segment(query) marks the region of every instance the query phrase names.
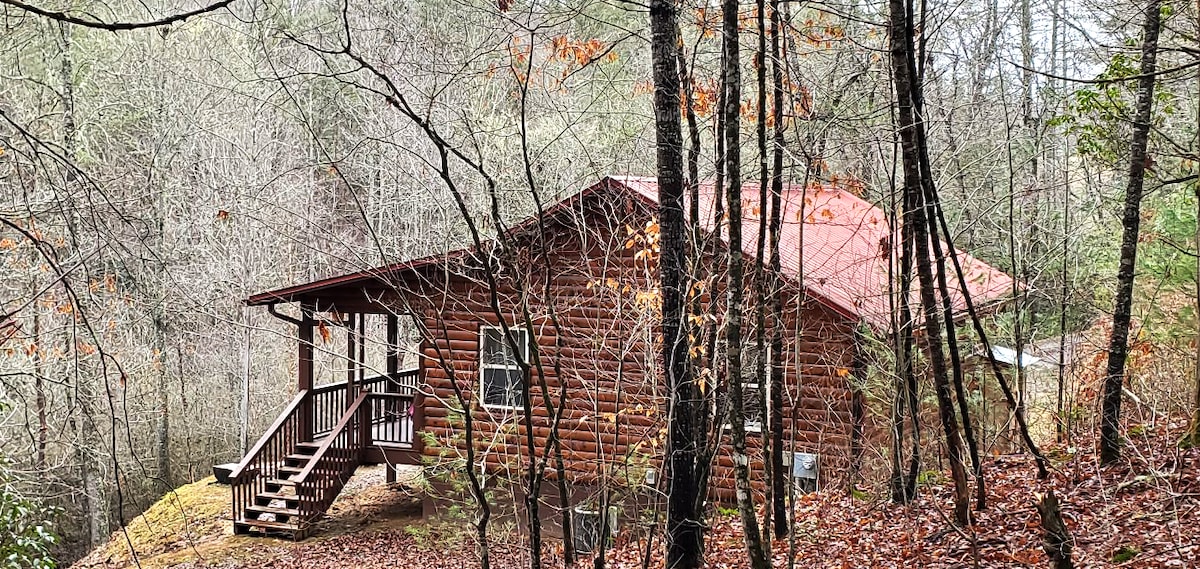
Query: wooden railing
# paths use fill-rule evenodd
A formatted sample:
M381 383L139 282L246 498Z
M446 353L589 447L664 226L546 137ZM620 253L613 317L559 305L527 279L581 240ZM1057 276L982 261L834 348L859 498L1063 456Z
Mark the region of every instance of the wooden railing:
M331 432L346 408L346 383L335 383L315 387L312 391L312 433L315 438L319 438Z
M346 383L336 382L315 387L312 391L312 431L314 438L318 439L330 433L346 409ZM417 368L388 375L373 376L355 384L359 389L375 393L395 393L413 395L416 391L419 374Z
M312 438L322 438L330 433L346 409L346 383L329 383L312 389ZM356 384L361 390L370 391L374 394L400 394L412 396L416 393L416 382L419 376L418 370L407 370L390 375L369 377ZM393 413L391 417L398 417Z
M264 490L266 480L279 477L278 468L284 464L284 458L293 451L296 444L306 438L304 420L305 401L309 396L308 390L301 390L230 475L233 499L233 515L235 520L242 519L247 506L253 505L256 495Z
M379 443L412 446L413 442L413 398L412 394L396 393L369 393L372 443Z
M364 392L354 400L322 443L295 478L297 492L300 497L299 512L299 524L302 531L326 511L360 463L363 449L370 443L370 421L366 413L369 409L367 402L371 394Z
M389 381L385 391L391 393L398 393L412 396L417 392L419 377L419 369L412 369L399 372L388 377Z

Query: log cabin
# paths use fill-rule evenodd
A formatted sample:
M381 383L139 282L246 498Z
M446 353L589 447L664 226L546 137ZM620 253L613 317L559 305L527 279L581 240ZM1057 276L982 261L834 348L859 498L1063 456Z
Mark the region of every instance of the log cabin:
M303 539L360 463L423 465L429 477L454 476L467 468L518 487L530 457L545 459L555 418L571 503L593 503L598 492L634 503L648 488L661 487L667 404L658 337L660 319L657 268L657 184L654 178L608 177L476 246L256 294L246 301L294 324L297 332L297 394L231 474L235 526L239 533L280 533ZM886 333L891 328L890 261L892 233L887 215L845 187L786 187L782 196L780 243L785 438L790 450L820 459L821 478L834 479L856 462L864 431L864 332ZM694 266L697 329L718 327L724 287L720 198L703 186L694 209L700 223L691 248L703 252ZM1014 286L1009 276L958 250L972 298L981 311L999 307ZM756 478L762 473L760 436L764 423L757 375L743 373L748 404L745 418ZM733 462L728 449L720 445L712 466L710 492L714 501L733 499ZM757 187L749 186L743 197L745 257L755 264L760 223ZM697 380L714 389L722 385L720 366L704 364L706 351L720 352L720 342L696 340ZM750 318L743 336L754 339L756 322ZM964 311L965 299L954 297L955 310ZM748 344L747 361L757 361L752 344ZM552 481L556 470L553 462L545 470ZM464 435L469 417L473 436Z

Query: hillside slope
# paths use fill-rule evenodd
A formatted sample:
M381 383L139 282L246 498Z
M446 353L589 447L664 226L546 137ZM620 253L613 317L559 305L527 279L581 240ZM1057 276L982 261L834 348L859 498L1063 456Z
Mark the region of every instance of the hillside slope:
M291 558L297 549L323 546L324 542L349 533L357 534L406 526L421 519L420 497L404 484L385 484L383 466L360 468L319 526L318 535L298 544L278 539L232 535L230 487L216 483L212 476L175 489L130 522L123 531L114 532L109 541L73 565L76 569L141 567L145 568L176 567L226 567L261 566L277 558Z
M1200 449L1181 449L1175 445L1186 422L1177 421L1164 424L1133 426L1125 460L1116 466L1100 469L1091 450L1092 441L1076 440L1077 447L1046 448L1055 465L1050 480L1037 481L1031 459L1025 456L998 456L985 461L990 507L976 514L976 526L960 531L949 524L950 488L936 472L930 472L916 502L907 508L889 503L879 489L866 488L850 493L834 488L800 497L796 505L795 543L778 539L773 545L773 566L783 569L794 556L796 567L831 568L997 568L1050 566L1042 547L1042 529L1032 501L1037 493L1053 489L1063 501L1063 516L1074 538L1076 568L1200 568ZM436 522L421 519L420 498L409 486L384 484L382 467L361 468L313 537L301 542L231 535L229 487L215 484L211 478L178 488L129 524L126 533L116 532L110 541L76 564L78 568L120 568L134 566L130 542L142 567L305 569L349 567L364 568L405 567L471 569L480 566L468 528L463 520ZM747 566L738 516L714 514L707 541L709 567L726 569ZM490 529L492 569L528 568L527 541L509 521L495 520ZM644 529L625 525L605 560L608 569L641 569L646 548ZM561 542L547 540L544 567L562 567ZM649 567L663 567L662 531L655 533ZM591 559L584 559L574 569L592 568Z

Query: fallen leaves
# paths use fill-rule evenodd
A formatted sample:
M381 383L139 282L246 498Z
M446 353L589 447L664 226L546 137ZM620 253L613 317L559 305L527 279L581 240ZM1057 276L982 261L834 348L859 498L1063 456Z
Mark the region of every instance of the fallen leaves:
M1001 455L985 462L990 502L971 529L953 528L947 516L952 492L944 477L930 477L935 482L922 486L917 500L907 506L893 505L884 495L834 488L798 497L794 510L795 541L775 540L771 549L775 568L979 568L1048 567L1040 519L1033 502L1036 494L1054 491L1062 500L1063 518L1073 537L1075 567L1167 568L1200 566L1200 449L1181 450L1174 445L1185 424L1146 429L1144 434L1132 435L1124 464L1101 469L1093 454L1059 446L1045 449L1056 461L1050 480L1037 481L1032 461L1026 456ZM299 543L233 536L196 537L200 540L232 540L225 549L238 555L192 557L183 567L258 567L276 569L409 566L438 569L473 569L481 566L469 521L453 524L395 515L385 497L396 491L382 485L376 490L340 497L319 535ZM642 569L649 549L649 568L665 567L662 526L647 549L645 526L627 523L604 558L607 569ZM739 516L714 514L707 535L706 566L715 569L747 568ZM522 569L530 566L526 536L507 519L492 526L489 552L491 569ZM542 567L563 568L561 542L547 538ZM591 569L593 559L580 559L571 569ZM1075 440L1080 448L1093 448L1092 441ZM228 499L223 490L218 497L223 505ZM347 511L363 513L348 518Z

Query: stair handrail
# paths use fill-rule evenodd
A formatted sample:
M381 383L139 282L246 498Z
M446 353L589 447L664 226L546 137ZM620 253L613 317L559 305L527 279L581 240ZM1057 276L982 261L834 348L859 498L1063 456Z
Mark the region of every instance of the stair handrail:
M309 394L309 390L300 390L284 410L264 433L249 452L243 458L235 469L230 473L230 481L239 481L244 471L258 456L271 440L282 428L285 423L301 406Z
M293 480L299 485L304 484L318 463L323 459L338 437L354 419L359 413L362 406L371 394L367 391L362 391L342 416L329 434L307 462L304 468ZM366 445L366 441L360 441L359 448ZM357 428L363 427L360 422Z

